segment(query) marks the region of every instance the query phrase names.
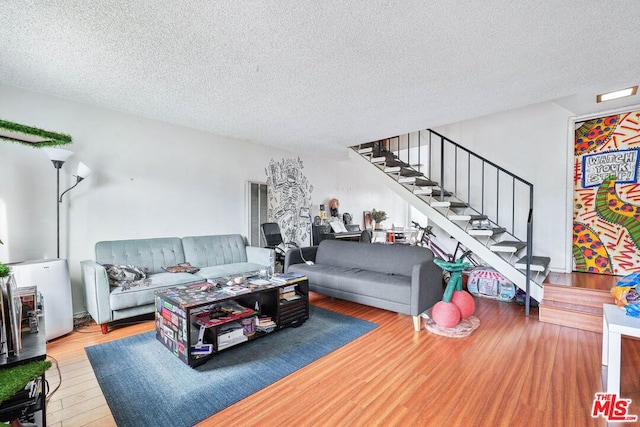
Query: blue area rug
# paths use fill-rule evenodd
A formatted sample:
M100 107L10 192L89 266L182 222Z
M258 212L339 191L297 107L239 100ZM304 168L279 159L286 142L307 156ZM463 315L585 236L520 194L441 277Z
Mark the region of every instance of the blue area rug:
M204 364L194 369L187 366L165 348L155 337L155 331L85 348L87 354L104 395L118 426L191 426L200 421L290 374L375 328L375 324L316 307L310 306L310 319L298 328L288 328L275 332L270 335L223 351Z

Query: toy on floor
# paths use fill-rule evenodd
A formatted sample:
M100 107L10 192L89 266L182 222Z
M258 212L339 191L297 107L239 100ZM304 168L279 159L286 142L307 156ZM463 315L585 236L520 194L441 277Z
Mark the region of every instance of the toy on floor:
M467 292L462 289L462 271L471 264L458 260L454 263L448 262L438 259L433 260L442 269L451 273L442 300L435 304L431 311L431 317L438 326L445 328L450 328L455 327L459 323L461 319L469 317L474 313L475 307L475 303L472 296Z

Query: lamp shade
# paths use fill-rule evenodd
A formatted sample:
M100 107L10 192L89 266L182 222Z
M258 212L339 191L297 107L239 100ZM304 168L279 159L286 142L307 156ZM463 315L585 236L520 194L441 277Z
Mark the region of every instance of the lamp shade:
M85 164L83 162L79 162L77 169L77 174L76 172L77 177L78 177L82 179L86 178L90 175L92 174L92 170Z
M43 149L46 153L51 161L65 162L73 153L72 151L56 148L47 147Z

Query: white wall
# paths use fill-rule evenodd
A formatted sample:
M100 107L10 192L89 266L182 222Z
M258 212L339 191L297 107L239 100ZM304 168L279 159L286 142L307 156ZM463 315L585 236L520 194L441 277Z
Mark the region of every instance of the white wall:
M390 218L387 224L400 223L407 204L386 188L373 187L348 161L340 162L249 143L10 87L0 85L0 118L53 131L70 134L75 142L64 147L75 152L61 170L61 191L72 185L77 164L81 160L95 173L64 196L61 212L61 257L68 259L72 280L74 314L84 312L79 262L84 259L94 259L94 244L102 240L236 233L247 236L246 181L266 182L265 169L271 159L302 158L304 167L303 172L312 186L312 210L335 196L341 201L340 212L352 212L355 223L361 223L362 210L381 209L388 211ZM56 257L56 206L55 169L43 151L22 144L0 141L0 230L0 237L6 244L0 247L0 259L7 262Z
M384 185L380 184L380 178L375 179L371 176L372 172L376 175L381 173L373 168L364 169L359 165L348 161L339 162L338 173L339 198L340 202L340 213L348 212L352 214L354 223L363 225L363 211L381 210L386 212L388 219L382 222L383 228L390 228L393 226L408 226L408 215L409 205L394 192Z
M441 127L434 130L528 181L534 185L534 255L551 257L550 268L555 271L571 271L570 258L569 254L572 232L567 226L568 201L572 193L572 189L567 181L567 169L571 164L568 158L568 146L571 142L568 137L569 118L573 115L568 111L552 102L548 102L468 121Z

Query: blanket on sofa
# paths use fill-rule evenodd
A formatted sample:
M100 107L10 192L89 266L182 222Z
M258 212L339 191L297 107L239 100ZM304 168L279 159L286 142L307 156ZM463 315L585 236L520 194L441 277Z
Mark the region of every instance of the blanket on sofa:
M110 285L113 286L120 286L125 291L133 287L140 286L149 286L152 280L148 278L149 271L145 268L141 268L131 265L119 265L107 264L105 266Z

